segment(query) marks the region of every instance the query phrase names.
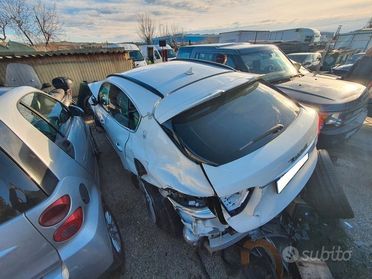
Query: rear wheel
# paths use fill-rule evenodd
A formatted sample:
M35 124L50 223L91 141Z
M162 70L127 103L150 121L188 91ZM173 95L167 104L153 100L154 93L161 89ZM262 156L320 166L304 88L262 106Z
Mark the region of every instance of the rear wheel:
M168 199L162 196L159 192L158 188L140 179L139 182L139 186L142 190L145 198L148 214L152 222L158 226L158 227L174 237L179 237L182 233L182 224L179 216L175 210L173 206Z
M113 216L111 212L108 208L107 205L103 205L104 211L104 216L106 225L112 248L114 261L110 271L115 272L122 273L123 266L124 260L124 252L123 248L122 239L119 227L114 216Z
M345 194L342 186L339 181L333 164L326 150L319 150L318 162L316 168L303 193L303 199L307 202L317 211L320 216L327 218L337 218L344 219L353 218L354 214L352 209Z

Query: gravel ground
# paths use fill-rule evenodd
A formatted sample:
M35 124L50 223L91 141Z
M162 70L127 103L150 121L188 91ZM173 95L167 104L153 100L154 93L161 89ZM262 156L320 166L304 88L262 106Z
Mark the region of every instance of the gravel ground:
M94 136L100 151L99 160L104 198L111 208L119 224L123 238L125 253L125 269L120 278L243 278L242 274L233 272L224 266L220 253L210 255L203 251L199 253L180 239L172 238L152 224L148 217L145 202L141 192L132 184L129 173L123 169L119 158L114 152L102 131L94 131ZM368 118L364 126L351 140L341 146L328 150L335 164L337 173L354 210L355 218L334 223L323 222L311 230L311 240L304 245L313 249L319 249L324 246L331 250L335 245L352 251L351 260L346 262L337 262L327 261L332 273L335 278L372 278L372 216L372 173L370 163L372 156L372 118Z

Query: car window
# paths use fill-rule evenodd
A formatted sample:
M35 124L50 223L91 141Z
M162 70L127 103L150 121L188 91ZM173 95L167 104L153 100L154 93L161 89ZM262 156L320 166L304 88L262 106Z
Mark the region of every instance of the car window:
M47 198L46 194L31 180L27 174L23 172L13 160L0 148L0 224L1 224L19 215L28 210Z
M175 58L176 56L176 54L173 49L167 49L167 52L168 58Z
M251 48L240 51L242 53L241 57L246 67L247 71L252 73L259 74L265 74L264 79L271 82L278 81L290 78L299 74L296 69L290 61L280 50L276 48L266 47L260 48Z
M217 56L213 53L199 52L196 56L197 59L211 61L215 62L215 56Z
M107 110L108 110L109 99L108 97L110 88L110 84L108 83L103 83L99 91L98 98L99 103Z
M154 49L154 55L156 59L161 59L161 57L158 51Z
M53 192L59 181L57 177L54 174L40 159L23 141L2 122L0 120L0 149L4 150L16 163L19 167L23 169L28 175L43 191L49 195Z
M229 55L227 55L227 60L225 64L235 69L236 69L236 65L234 61L233 56Z
M103 85L108 89L108 103L106 106L107 109L112 116L117 122L131 130L135 130L138 125L140 120L140 116L135 106L124 92L116 86L112 84L107 83Z
M18 107L19 112L35 127L55 143L59 134L63 138L68 131L69 121L70 115L67 109L64 105L53 98L45 94L36 92L35 93L31 93L21 98Z
M26 120L58 146L67 154L72 158L75 158L75 153L73 145L68 141L66 136L70 125L70 114L64 105L56 100L42 93L32 93L23 97L19 102L17 106L20 113Z
M177 58L186 59L190 58L191 54L191 53L193 49L192 47L181 47L178 52L177 54Z
M166 122L162 125L168 134L174 137L176 143L180 143L181 148L186 149L185 154L191 154L200 160L210 164L219 165L227 163L242 157L256 150L271 141L289 126L298 114L299 108L296 104L275 90L259 82L253 84L239 86L215 98L183 112ZM279 129L271 133L267 133L273 129ZM168 133L169 129L173 132Z

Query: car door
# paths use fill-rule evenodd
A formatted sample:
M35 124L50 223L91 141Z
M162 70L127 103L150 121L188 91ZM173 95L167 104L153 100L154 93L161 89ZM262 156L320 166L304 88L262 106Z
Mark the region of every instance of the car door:
M117 86L111 83L105 83L103 86L109 87L108 94L108 102L106 108L108 115L105 120L105 129L109 139L111 142L115 150L121 159L124 168L129 169L127 157L125 150L127 142L130 136L136 129L140 120L139 114L133 103L125 93L124 91Z
M95 175L96 175L95 159L92 145L90 138L89 131L82 118L77 116L72 116L69 112L67 107L57 100L44 93L38 92L33 92L21 98L18 107L21 114L36 128L62 149L88 171Z
M29 173L19 167L11 152L7 152L6 144L11 145L13 149L15 143L3 140L7 137L8 129L5 125L0 122L0 240L0 278L41 278L50 273L61 268L61 264L59 256L56 249L39 233L26 217L26 213L34 207L43 202L48 197L45 193L30 177ZM28 148L21 148L17 154L23 158L27 157L35 163L32 166L36 167L38 158L31 154L27 155Z

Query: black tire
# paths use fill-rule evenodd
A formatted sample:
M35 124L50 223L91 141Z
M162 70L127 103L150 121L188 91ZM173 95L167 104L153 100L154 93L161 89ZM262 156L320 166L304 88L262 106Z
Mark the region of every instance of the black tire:
M161 229L166 232L170 235L174 237L178 237L182 235L182 230L183 226L179 216L175 210L173 206L168 199L163 197L159 192L158 188L140 179L140 187L142 188L145 198L149 216L152 221Z
M124 248L122 239L119 227L117 222L112 212L104 202L103 205L104 216L107 228L111 243L112 251L114 260L109 270L110 273L114 273L119 275L123 273L124 271ZM117 230L116 231L116 236L114 241L113 233L115 233L113 230ZM108 215L110 215L111 221L112 222L108 221ZM120 252L118 249L118 244L120 245ZM118 242L118 243L115 243L115 241Z
M302 195L303 199L313 207L321 217L329 218L346 219L353 218L354 214L352 209L336 174L334 166L326 150L318 150L318 162L315 171L307 184Z

